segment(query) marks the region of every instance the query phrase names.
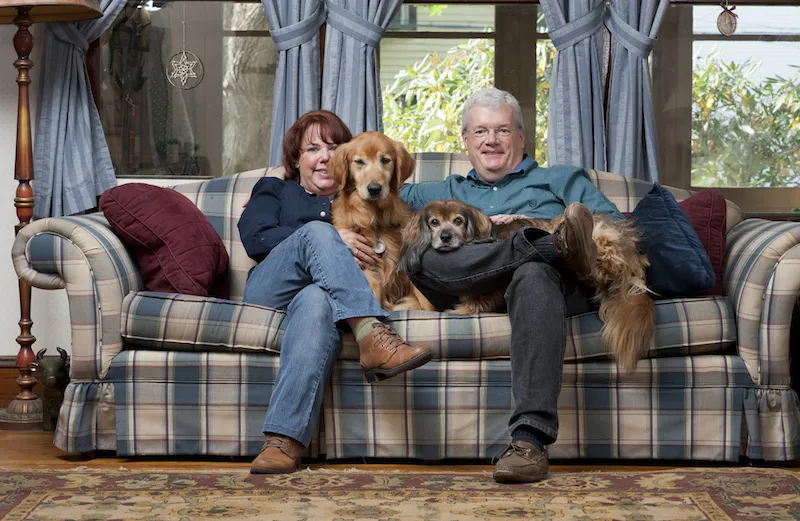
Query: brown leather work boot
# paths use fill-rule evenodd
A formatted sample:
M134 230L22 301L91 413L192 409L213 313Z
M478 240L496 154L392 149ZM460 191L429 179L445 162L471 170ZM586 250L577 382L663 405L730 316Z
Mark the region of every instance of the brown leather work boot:
M403 372L420 367L432 359L433 354L428 346L412 346L403 341L393 328L385 324L378 323L370 333L359 342L360 358L360 363L364 371L364 376L368 382L373 383L395 376Z
M555 245L558 252L566 262L568 267L577 273L583 275L590 275L597 259L597 247L592 238L593 220L591 212L582 203L572 203L565 208L563 221L553 233Z
M496 464L493 473L493 477L497 483L528 483L542 480L547 474L549 470L549 463L546 453L539 449L533 444L527 441L519 440L511 442Z
M251 464L250 474L279 474L290 473L296 471L300 461L300 457L303 447L299 442L291 438L275 434L269 434L258 455Z

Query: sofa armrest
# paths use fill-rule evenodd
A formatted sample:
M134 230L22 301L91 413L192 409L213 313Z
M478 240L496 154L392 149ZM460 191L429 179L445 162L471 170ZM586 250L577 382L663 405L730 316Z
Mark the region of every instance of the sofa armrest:
M756 384L763 386L785 387L791 384L790 371L790 329L794 307L800 292L800 222L779 222L756 219L746 219L730 230L727 236L726 265L724 279L724 292L731 300L736 316L738 340L738 350Z
M100 213L85 216L52 218L37 220L21 229L12 246L12 257L17 275L32 286L44 289L66 289L69 305L72 344L71 375L72 381L101 379L108 369L111 359L121 351L120 312L123 299L129 292L141 290L144 286L138 268L123 244Z

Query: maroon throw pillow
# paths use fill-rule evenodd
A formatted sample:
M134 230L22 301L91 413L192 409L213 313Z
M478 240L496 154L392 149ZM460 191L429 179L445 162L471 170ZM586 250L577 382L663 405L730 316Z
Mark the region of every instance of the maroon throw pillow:
M726 243L727 209L725 199L719 191L714 189L705 189L678 203L688 218L710 258L715 274L715 285L702 292L707 295L723 295L723 284Z
M204 214L185 196L171 189L140 183L130 183L113 188L103 193L100 200L100 208L113 229L132 252L142 275L145 285L148 290L202 296L210 295L227 298L227 275L229 258L222 240Z

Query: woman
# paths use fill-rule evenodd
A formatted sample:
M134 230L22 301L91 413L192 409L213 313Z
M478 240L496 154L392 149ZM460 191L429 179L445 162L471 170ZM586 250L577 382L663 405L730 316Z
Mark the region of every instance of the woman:
M339 349L340 336L336 323L345 322L351 327L359 346L361 365L368 380L374 382L420 366L433 358L430 348L407 345L392 328L379 320L386 317L360 268L375 261L376 254L363 236L347 230L336 230L330 223L330 202L339 187L327 173L327 163L337 146L352 139L350 131L336 115L327 111L314 111L300 117L285 135L283 163L286 181L267 176L258 181L238 225L243 244L249 256L258 262L249 275L244 294L244 302L286 310L285 332L281 347L280 366L263 429L268 438L251 466L251 473L288 473L297 469L303 447L308 446L321 405L324 387Z

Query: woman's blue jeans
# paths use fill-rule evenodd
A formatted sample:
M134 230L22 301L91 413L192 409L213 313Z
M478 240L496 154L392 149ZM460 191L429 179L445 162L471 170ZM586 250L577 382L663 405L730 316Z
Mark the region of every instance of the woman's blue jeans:
M280 355L280 365L263 428L264 433L274 433L291 437L307 447L320 411L325 383L329 376L340 347L340 335L336 322L355 317L384 317L388 315L379 305L363 273L356 263L349 248L332 225L321 221L315 221L302 226L270 252L268 256L253 269L247 281L244 293L244 302L287 311Z

